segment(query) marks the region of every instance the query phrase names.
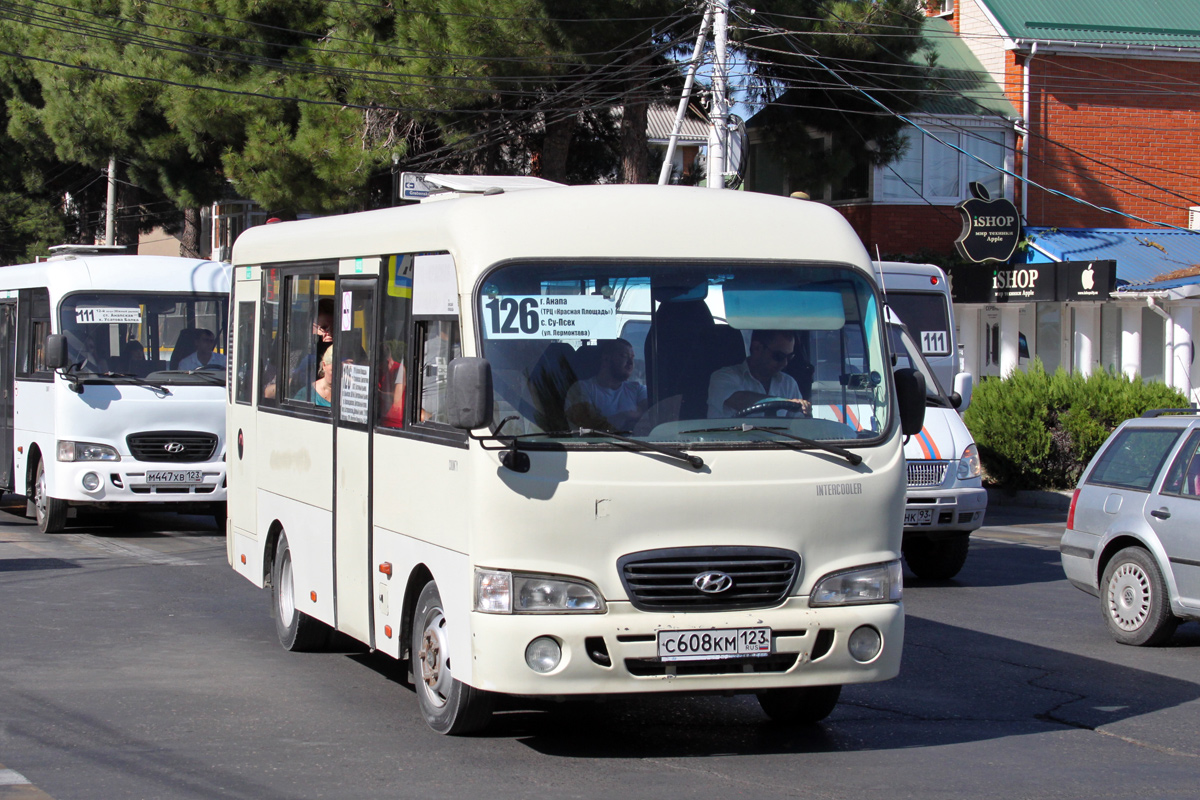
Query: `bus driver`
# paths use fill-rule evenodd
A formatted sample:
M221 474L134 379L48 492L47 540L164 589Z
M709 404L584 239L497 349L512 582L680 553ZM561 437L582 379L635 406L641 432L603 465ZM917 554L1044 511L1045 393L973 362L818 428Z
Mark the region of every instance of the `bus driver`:
M753 330L751 337L749 354L744 362L719 369L710 377L708 397L708 413L710 418L728 418L764 399L793 400L796 414L810 415L812 404L802 398L797 381L781 370L795 357L796 340L793 332L782 330Z

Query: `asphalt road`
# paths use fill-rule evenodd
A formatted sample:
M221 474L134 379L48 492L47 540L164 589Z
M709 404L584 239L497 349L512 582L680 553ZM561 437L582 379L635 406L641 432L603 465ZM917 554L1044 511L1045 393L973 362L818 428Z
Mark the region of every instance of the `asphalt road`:
M905 660L900 677L884 684L848 687L828 721L804 730L769 724L752 697L667 697L587 703L513 704L482 737L446 738L427 731L395 662L351 646L327 654L285 653L277 643L266 596L233 573L209 518L166 515L85 519L64 534L41 536L9 495L0 523L0 800L147 798L238 798L543 797L1066 798L1197 797L1200 784L1200 624L1183 625L1169 647L1154 649L1122 647L1108 637L1095 600L1065 583L1056 552L1063 514L994 507L957 581L908 584Z

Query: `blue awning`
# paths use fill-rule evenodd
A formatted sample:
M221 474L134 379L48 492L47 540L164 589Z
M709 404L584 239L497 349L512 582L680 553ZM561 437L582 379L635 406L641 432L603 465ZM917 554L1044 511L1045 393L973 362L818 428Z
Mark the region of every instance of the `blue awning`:
M1192 232L1161 228L1145 229L1063 228L1027 227L1023 232L1033 239L1033 245L1024 249L1024 263L1046 263L1058 260L1069 261L1116 260L1117 287L1144 289L1166 289L1200 283L1200 275L1176 278L1169 281L1151 283L1159 276L1200 265L1200 231Z

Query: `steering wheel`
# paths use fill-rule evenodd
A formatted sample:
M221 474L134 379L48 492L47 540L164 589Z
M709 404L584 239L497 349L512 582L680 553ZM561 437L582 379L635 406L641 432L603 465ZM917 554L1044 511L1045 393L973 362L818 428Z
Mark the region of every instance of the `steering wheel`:
M767 397L749 405L734 414L735 419L761 413L784 410L799 413L803 416L811 416L803 411L799 400L795 400L776 397Z

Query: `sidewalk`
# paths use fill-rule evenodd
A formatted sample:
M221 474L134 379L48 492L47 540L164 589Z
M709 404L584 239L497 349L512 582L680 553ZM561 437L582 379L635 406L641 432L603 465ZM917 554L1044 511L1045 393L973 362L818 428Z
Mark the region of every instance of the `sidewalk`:
M1013 506L1061 511L1065 514L1069 508L1073 492L1069 490L1058 491L1040 490L1005 490L993 488L987 488L988 507Z
M1008 491L988 488L988 507L984 523L985 528L989 526L1047 526L1060 532L1067 519L1072 492L1044 491Z

